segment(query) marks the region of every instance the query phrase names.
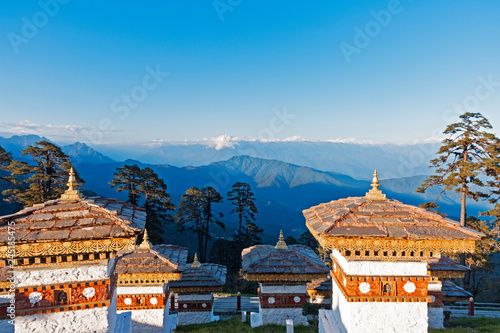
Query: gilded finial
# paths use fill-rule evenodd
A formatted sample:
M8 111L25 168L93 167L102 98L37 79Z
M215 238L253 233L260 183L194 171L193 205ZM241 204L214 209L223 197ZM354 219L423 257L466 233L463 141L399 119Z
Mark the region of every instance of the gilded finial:
M149 242L148 238L147 229L144 230L143 240L139 246L140 249L149 249L151 248L151 244Z
M276 249L284 249L284 250L288 249L286 242L285 244L283 233L281 229L280 232L279 240L276 245L275 248Z
M372 189L368 192L367 192L365 196L367 199L374 200L386 200L386 195L382 193L383 192L379 189L380 185L376 168L373 175L372 183L372 185L371 183Z
M376 189L380 186L378 176L377 170L375 169L373 176L372 182L371 187L372 185L372 188Z
M198 257L196 252L194 258L192 265L190 266L193 268L199 268L201 266L199 260L198 262Z
M80 200L81 196L77 188L78 183L77 185L75 174L73 167L72 166L69 172L69 176L68 183L67 182L68 189L61 195L61 199L64 200Z

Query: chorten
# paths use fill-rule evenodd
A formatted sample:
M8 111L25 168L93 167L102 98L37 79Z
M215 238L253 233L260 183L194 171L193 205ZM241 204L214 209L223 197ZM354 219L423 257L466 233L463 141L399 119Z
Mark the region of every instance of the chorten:
M301 245L287 245L281 230L277 246L265 245L258 245L247 248L242 251L242 269L246 279L259 282L259 324L278 324L285 325L288 318L293 320L294 324L307 324L307 319L302 313L302 307L309 297L307 291L306 283L327 278L328 269L311 248Z
M225 283L227 271L226 267L221 265L208 263L200 263L196 253L193 263L185 266L180 280L171 282L170 285L171 292L178 294L178 319L177 324L180 325L206 323L218 320L220 318L214 315L214 308L213 310L214 299L213 292L221 291Z
M345 332L372 332L376 331L427 332L429 324L428 318L436 318L442 322L443 307L428 307L427 303L432 302L429 286L433 293L439 293L441 285L435 282L436 278L428 274L427 260L440 257L442 253L475 252L475 241L482 237L481 233L461 227L459 223L421 208L405 204L386 197L379 188L378 175L375 171L371 190L363 197L351 197L317 205L303 211L306 221L306 225L323 247L331 250L332 266L331 274L333 282L332 310L320 312L321 325Z
M135 248L136 236L144 227L146 215L144 210L129 204L112 199L94 198L83 198L78 191L73 169L71 169L67 189L60 199L52 200L26 208L16 213L0 217L0 279L1 291L4 298L15 295L15 313L4 308L0 309L1 320L0 327L2 332L25 332L56 332L61 326L73 332L108 332L113 330L116 316L116 281L113 275L116 252ZM15 325L8 325L5 321L12 321Z

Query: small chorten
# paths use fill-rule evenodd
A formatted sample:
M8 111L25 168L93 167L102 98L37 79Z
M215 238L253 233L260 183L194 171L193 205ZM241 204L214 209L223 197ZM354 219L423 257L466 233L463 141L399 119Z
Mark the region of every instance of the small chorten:
M200 262L198 260L197 253L195 253L194 259L192 264L191 267L194 268L199 268L200 266Z
M284 240L283 234L281 229L280 232L279 240L276 245L275 248L275 249L284 250L288 250L288 247Z
M67 185L68 185L68 189L61 195L61 200L69 200L67 201L76 200L81 200L81 196L80 192L76 189L77 185L78 185L76 181L75 174L73 167L72 166L69 173L69 177Z
M148 239L147 229L144 230L143 240L139 246L138 248L141 249L150 249L151 247L151 245Z
M365 196L365 197L370 200L386 200L386 195L382 193L382 192L379 188L380 184L379 182L377 170L375 170L373 176L372 185L371 183L372 189L367 192Z

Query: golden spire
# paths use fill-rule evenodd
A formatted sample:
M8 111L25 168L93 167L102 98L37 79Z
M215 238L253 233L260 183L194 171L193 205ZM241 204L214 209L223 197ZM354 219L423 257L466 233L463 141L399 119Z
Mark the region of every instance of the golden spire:
M382 192L379 188L380 184L379 182L377 170L375 170L373 176L372 185L371 183L372 189L368 192L367 192L365 196L367 199L374 200L386 200L386 195L382 193Z
M192 264L191 267L194 268L199 268L201 265L199 261L198 260L197 253L195 253L194 259Z
M279 240L276 245L275 248L276 249L282 249L287 250L288 248L286 243L285 243L282 231L281 229L280 232Z
M139 246L140 249L150 249L151 246L148 239L147 229L144 230L143 240L141 244Z
M73 167L72 166L69 172L69 177L68 182L67 184L68 188L61 196L61 200L80 200L81 198L80 192L76 189L78 184L77 185L75 174Z

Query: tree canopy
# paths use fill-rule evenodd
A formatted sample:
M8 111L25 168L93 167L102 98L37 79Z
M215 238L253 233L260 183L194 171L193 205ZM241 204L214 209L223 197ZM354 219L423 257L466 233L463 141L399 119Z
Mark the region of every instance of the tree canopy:
M14 187L4 191L3 194L9 196L8 200L18 202L25 206L29 206L39 203L58 198L65 190L70 168L72 166L70 158L57 146L47 141L39 141L33 146L29 146L23 150L21 155L29 157L29 162L11 160L8 166L2 169L7 170L10 174L9 178ZM83 181L76 172L77 182L81 185Z
M460 116L460 121L449 125L443 133L450 136L444 139L438 153L438 157L432 160L430 167L435 168L435 174L430 176L416 191L422 193L432 186L439 186L442 190L435 201L424 204L425 208L435 208L439 206L435 203L444 192L453 190L461 195L461 209L460 222L462 226L466 225L467 216L466 209L466 199L470 198L476 201L489 196L487 188L489 184L485 179L499 173L499 158L500 146L499 141L494 134L485 131L493 128L487 119L479 113L465 113Z
M202 262L206 262L207 258L208 243L211 238L210 231L210 225L216 224L225 230L225 224L217 217L222 217L222 213L214 214L213 208L213 204L222 202L222 196L213 188L209 186L200 189L193 187L187 190L178 206L178 211L176 215L177 223L179 231L189 230L197 234L199 259Z
M138 206L142 202L147 214L146 223L146 229L148 230L149 238L152 243L161 243L163 240L163 230L164 224L173 222L173 218L169 211L175 210L175 206L171 202L170 196L167 192L167 187L163 180L149 167L142 169L137 165L126 165L115 170L114 177L110 183L111 187L116 187L116 191L128 191L128 197L127 202Z

